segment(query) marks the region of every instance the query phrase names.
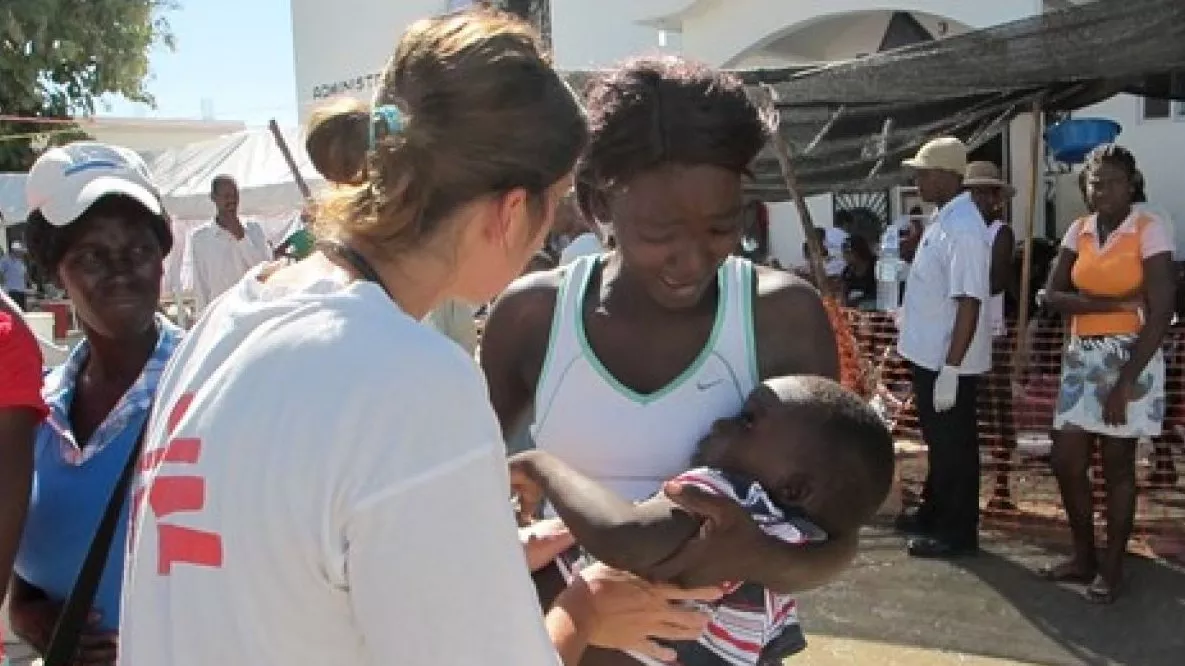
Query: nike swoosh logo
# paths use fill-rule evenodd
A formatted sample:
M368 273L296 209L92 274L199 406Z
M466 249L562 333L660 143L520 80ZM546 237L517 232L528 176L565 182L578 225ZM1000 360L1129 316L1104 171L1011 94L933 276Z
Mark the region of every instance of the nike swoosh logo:
M713 387L722 383L724 381L721 379L716 379L718 380L704 382L702 381L696 384L698 390L702 391L707 390Z

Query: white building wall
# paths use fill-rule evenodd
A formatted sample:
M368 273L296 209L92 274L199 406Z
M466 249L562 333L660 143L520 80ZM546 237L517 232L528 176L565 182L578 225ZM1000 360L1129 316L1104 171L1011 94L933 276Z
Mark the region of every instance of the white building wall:
M297 91L298 116L302 124L313 108L327 98L343 94L367 100L371 98L379 73L394 50L403 31L415 20L448 11L450 2L444 0L291 0L294 57Z
M1042 137L1038 142L1037 160L1034 164L1032 145L1034 128L1034 115L1030 112L1022 114L1010 123L1005 149L1007 165L1002 165L1008 176L1009 182L1014 186L1016 193L1012 201L1010 223L1013 227L1017 238L1023 239L1029 228L1029 218L1032 207L1033 171L1035 164L1038 172L1037 184L1038 194L1032 220L1035 237L1043 236L1045 229L1045 178L1044 141Z
M694 4L690 2L619 0L551 0L552 46L556 63L563 69L589 69L606 68L631 56L678 53L677 36L671 36L666 47L660 45L659 28L652 24L643 22L656 16L655 10L674 9L680 4Z
M781 0L700 0L681 17L684 50L686 54L714 65L731 65L740 58L764 46L787 32L807 27L830 16L854 12L881 11L913 11L932 15L974 28L984 27L1030 15L1039 10L1035 0L996 0L992 2L975 2L960 0L842 0L785 2ZM845 55L837 48L827 55L831 57L850 57L860 52L868 52L868 47L856 47L853 52ZM861 35L854 35L848 45L852 46Z
M813 44L811 27L848 12L912 11L933 32L939 20L946 22L949 35L1013 20L1042 11L1043 0L996 0L988 3L965 0L650 0L552 0L552 27L556 64L562 68L602 68L633 55L664 52L678 53L718 66L792 64L793 52L780 42L778 52L766 49L797 32L794 46L815 58L841 59L874 50L879 38L874 19L854 20L845 28ZM303 123L312 107L327 96L345 93L368 99L373 92L374 78L392 52L400 34L413 20L449 10L457 0L291 0L299 115ZM1124 95L1077 114L1111 117L1125 126L1120 140L1135 152L1147 176L1151 201L1171 214L1177 224L1185 224L1185 187L1180 186L1180 156L1185 154L1185 122L1169 120L1139 121L1139 100ZM1020 233L1026 228L1030 196L1031 120L1023 115L1010 128L1005 169L1018 191L1011 214ZM777 256L790 264L800 259L802 238L791 204L771 206L771 239ZM830 197L816 197L809 203L819 225L831 223ZM1044 195L1038 198L1036 232L1044 232ZM665 31L665 45L660 45L660 31ZM1185 243L1185 231L1177 235Z
M552 0L552 32L556 64L562 68L603 68L636 54L681 53L717 66L728 65L794 26L804 27L817 18L853 11L905 10L924 12L972 27L982 27L1031 13L1040 0L998 0L990 3L959 0L831 0L827 1L731 0ZM291 0L298 110L302 123L315 103L338 93L368 99L372 94L376 76L392 52L402 31L416 19L444 12L462 3L455 0ZM868 36L854 33L849 40L835 44L827 56L841 57L868 50L858 43ZM660 45L660 30L666 30L665 46Z
M1146 192L1151 206L1165 212L1172 218L1177 242L1178 257L1185 258L1185 117L1143 120L1142 99L1129 95L1119 95L1092 107L1075 112L1074 117L1099 117L1113 119L1123 127L1117 142L1132 151L1146 180Z

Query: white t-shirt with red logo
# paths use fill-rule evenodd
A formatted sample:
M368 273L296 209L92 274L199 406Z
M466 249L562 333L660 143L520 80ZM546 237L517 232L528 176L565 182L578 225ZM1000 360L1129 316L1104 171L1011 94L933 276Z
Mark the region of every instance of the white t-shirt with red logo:
M163 378L147 432L125 581L119 662L122 666L207 666L218 663L263 666L506 664L553 666L559 662L544 629L510 510L503 441L480 370L454 343L400 311L376 285L320 279L296 289L267 286L254 281L254 270L204 317L176 353Z

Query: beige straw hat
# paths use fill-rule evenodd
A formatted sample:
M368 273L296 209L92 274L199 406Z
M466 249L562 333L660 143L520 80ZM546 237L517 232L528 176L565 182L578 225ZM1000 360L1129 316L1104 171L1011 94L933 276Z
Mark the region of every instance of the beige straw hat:
M955 137L941 137L928 142L921 147L914 158L903 160L902 165L918 170L941 170L963 175L967 166L967 149L964 143Z
M1004 189L1009 197L1014 196L1016 191L1014 187L1002 179L1001 170L994 164L987 161L976 161L967 165L964 180L964 186L995 187Z

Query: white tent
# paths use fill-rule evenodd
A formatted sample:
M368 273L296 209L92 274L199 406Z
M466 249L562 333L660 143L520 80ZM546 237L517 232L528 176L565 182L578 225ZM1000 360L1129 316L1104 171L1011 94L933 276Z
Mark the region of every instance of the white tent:
M159 152L145 156L168 211L175 220L186 224L212 219L213 205L209 197L210 183L215 176L222 174L230 175L239 183L241 197L239 210L241 217L261 219L267 228L277 225L265 223L270 220L289 220L300 212L303 201L294 177L268 128L252 128L217 138ZM0 214L8 224L25 221L26 213L24 185L27 176L23 173L0 173ZM303 177L314 191L324 186L324 180L313 168L305 152L303 134L295 128L281 130Z
M214 211L209 196L210 184L214 177L223 174L231 176L238 182L240 190L240 215L246 218L288 218L301 210L302 198L293 176L271 132L266 128L252 128L214 139L164 151L150 157L149 166L171 216L181 221L210 219ZM313 168L305 152L303 134L295 128L281 131L302 175L313 190L324 186L324 180Z
M166 291L181 291L180 265L188 232L213 217L214 207L210 199L210 182L218 175L229 175L235 179L240 189L239 213L242 218L258 220L271 242L281 242L300 215L303 199L294 177L270 130L266 128L252 128L221 137L167 150L148 157L149 167L174 224L175 246L165 265ZM305 181L315 191L325 186L325 181L312 166L304 149L304 136L298 129L286 129L281 132Z

